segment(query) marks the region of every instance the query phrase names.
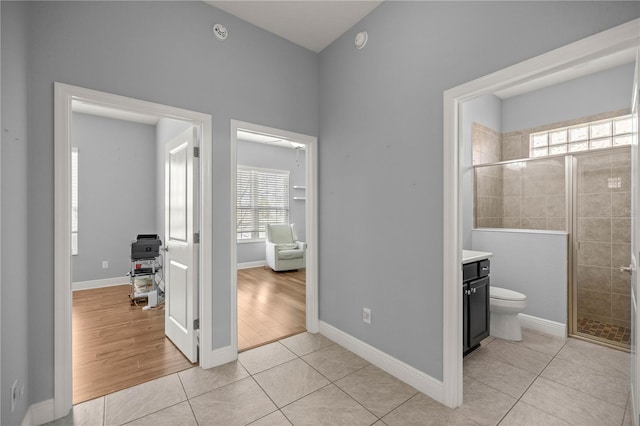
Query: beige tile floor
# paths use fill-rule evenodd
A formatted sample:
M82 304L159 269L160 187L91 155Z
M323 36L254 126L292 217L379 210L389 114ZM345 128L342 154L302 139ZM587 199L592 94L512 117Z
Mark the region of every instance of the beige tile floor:
M524 341L516 343L490 338L464 360L464 404L456 409L447 408L322 336L304 333L240 354L239 360L210 370L194 368L77 405L69 416L52 423L56 425L250 425L389 425L575 425L579 426L630 425L628 373L628 354L575 339L566 340L523 329Z

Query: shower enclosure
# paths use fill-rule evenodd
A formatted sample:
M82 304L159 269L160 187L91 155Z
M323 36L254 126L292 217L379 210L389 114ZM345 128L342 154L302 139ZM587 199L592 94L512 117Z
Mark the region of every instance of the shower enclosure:
M631 166L630 147L623 147L538 158L532 158L487 164L475 165L474 215L476 228L498 228L567 231L571 238L568 270L569 282L569 316L568 321L569 333L612 345L628 348L630 335L630 275L619 269L630 265L630 186Z

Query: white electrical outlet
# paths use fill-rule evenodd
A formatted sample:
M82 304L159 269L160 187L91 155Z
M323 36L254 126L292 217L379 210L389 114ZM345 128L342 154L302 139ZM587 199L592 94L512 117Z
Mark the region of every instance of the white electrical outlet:
M104 269L108 269L109 267L109 262L107 261L102 261L102 268Z
M18 380L16 379L13 383L11 387L10 400L11 398L11 412L13 413L17 404L17 403L19 396L18 384Z
M371 309L369 308L363 307L362 315L362 319L365 323L370 324L371 322Z

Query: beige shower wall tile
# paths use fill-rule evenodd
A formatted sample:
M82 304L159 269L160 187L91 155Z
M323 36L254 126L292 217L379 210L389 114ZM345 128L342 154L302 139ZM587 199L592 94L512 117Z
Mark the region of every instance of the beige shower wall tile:
M583 164L583 166L579 168L577 185L578 189L578 193L602 193L609 192L609 180L611 171L608 165L604 168L599 165L591 167Z
M611 224L612 232L612 243L630 243L631 224L631 220L628 218L612 218Z
M547 184L546 180L546 176L543 176L536 174L527 173L524 177L524 191L523 195L527 196L546 195L546 188Z
M583 266L578 266L577 277L577 286L578 290L588 290L606 292L611 292L611 268L605 267Z
M521 228L521 219L519 218L503 218L502 221L502 227L512 229L517 229Z
M521 199L518 197L503 197L503 218L520 218L521 203Z
M548 218L547 221L547 228L548 230L552 230L565 231L566 229L566 219L564 218Z
M546 197L546 213L547 217L559 218L563 218L566 216L565 209L565 204L566 204L564 195L551 195Z
M611 194L612 212L612 216L617 217L630 217L631 209L631 192L615 192Z
M630 164L629 166L617 167L613 167L611 170L611 177L615 179L618 178L620 179L620 188L611 188L612 191L616 192L631 191L631 169Z
M544 218L521 218L521 228L524 229L535 229L542 230L546 229L546 219Z
M607 218L589 218L581 217L577 219L577 236L579 241L600 242L611 242L611 219Z
M625 266L629 266L630 262L630 252L631 248L630 244L612 244L612 255L611 265L613 268L617 268Z
M631 291L631 285L630 276L627 272L618 270L617 268L611 268L611 291L614 293L630 295Z
M510 196L508 197L515 196L520 196L522 192L522 179L519 173L508 173L510 174L505 173L503 180L503 194L505 197Z
M502 160L505 161L519 159L523 158L521 151L521 139L520 135L513 135L515 136L503 137L502 144Z
M521 216L529 218L544 218L546 215L546 197L543 195L539 196L523 197L523 203L521 209Z
M611 300L612 318L622 321L627 322L631 321L631 300L629 295L615 294L611 294Z
M477 194L480 196L502 196L502 179L498 177L487 175L477 175Z
M577 213L578 217L611 217L612 195L609 193L603 193L599 194L578 194L578 209Z
M581 242L578 251L578 265L585 265L607 267L611 267L611 243L585 242Z
M554 173L548 177L547 184L546 193L549 195L561 195L564 197L566 190L566 186L564 176L564 166L561 173L563 174L557 175Z
M579 312L589 313L605 317L611 317L611 293L599 292L587 290L578 290L578 299L577 304Z

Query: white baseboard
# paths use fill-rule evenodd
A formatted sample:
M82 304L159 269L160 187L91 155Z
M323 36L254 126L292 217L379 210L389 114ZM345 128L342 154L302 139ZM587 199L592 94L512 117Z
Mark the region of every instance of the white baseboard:
M564 324L536 317L520 313L518 316L521 326L522 327L537 331L556 336L563 337L567 337L567 328L566 324Z
M22 422L22 426L35 426L44 424L50 422L54 420L54 399L50 399L38 403L32 404L28 409Z
M257 261L238 263L237 265L237 269L246 269L251 268L265 266L267 261L263 260L261 261Z
M110 278L77 282L72 283L72 291L91 289L122 285L129 284L129 279L126 277L113 277L115 278Z
M201 368L206 369L215 367L237 360L237 351L232 350L231 346L227 346L212 351L206 354L202 353L204 351L201 351L202 357L201 355L200 364Z
M444 389L443 382L434 378L362 341L320 320L319 325L319 332L328 338L380 368L391 375L408 384L430 397L441 403L444 403Z

